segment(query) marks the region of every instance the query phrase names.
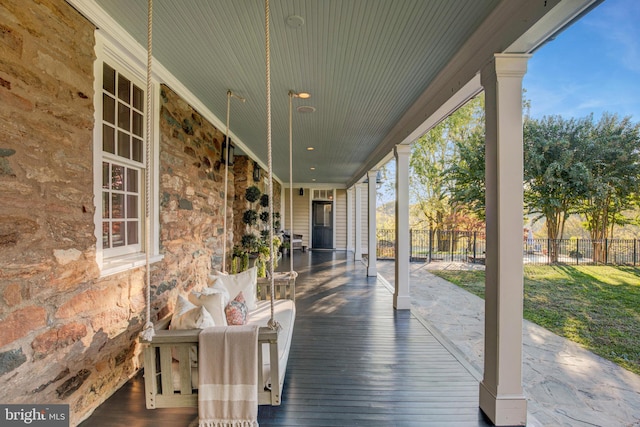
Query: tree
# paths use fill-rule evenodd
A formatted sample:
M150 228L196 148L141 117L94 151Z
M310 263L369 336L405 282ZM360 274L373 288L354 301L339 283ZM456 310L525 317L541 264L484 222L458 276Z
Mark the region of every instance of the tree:
M563 237L565 222L569 215L577 210L581 197L585 194L588 171L582 160L587 134L590 130L589 121L572 119L566 120L559 116L546 116L539 120L526 120L524 124L524 202L527 213L539 214L534 221L544 218L548 237L550 241L550 257L552 262L558 262L558 241Z
M458 147L469 138L483 128L484 122L484 95L477 96L461 107L419 139L414 143L410 163L411 170L410 183L412 197L416 202L420 212L431 229L440 229L446 225L455 226L455 224L447 224L447 218L455 218L456 206L451 203L448 169L450 165L459 163L459 156Z
M459 155L458 161L450 166L446 172L448 183L448 188L451 195L452 202L458 205L465 206L467 210L475 215L480 219L485 220L485 141L484 128L478 129L465 141L456 142Z
M588 169L587 191L583 198L581 213L586 217L586 227L589 231L593 244L595 262L606 262L606 256L604 242L612 231L614 225L621 220L623 211L631 208L640 191L640 123L632 124L630 116L621 120L615 115L605 113L597 123L593 125L593 116L588 117L592 125L588 137L583 160Z

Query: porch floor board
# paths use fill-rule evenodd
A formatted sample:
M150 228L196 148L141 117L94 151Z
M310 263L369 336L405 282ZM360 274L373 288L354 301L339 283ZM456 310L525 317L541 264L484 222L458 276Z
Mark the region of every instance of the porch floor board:
M298 274L296 296L297 315L281 407L259 406L259 423L261 427L306 426L408 426L451 426L480 427L492 425L478 409L478 382L429 332L409 311L396 312L392 306L392 294L375 278L366 278L366 268L360 263L349 260L344 252L313 251L294 254ZM87 427L128 426L188 426L197 416L197 409L191 408L145 410L142 379L138 376L120 390L80 426ZM280 265L288 266L286 257Z

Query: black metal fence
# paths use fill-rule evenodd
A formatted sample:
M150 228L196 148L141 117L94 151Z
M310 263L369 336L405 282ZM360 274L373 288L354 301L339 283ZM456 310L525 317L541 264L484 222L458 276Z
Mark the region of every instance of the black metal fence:
M594 241L587 239L531 239L523 238L523 260L525 264L572 264L576 265L589 264L640 265L640 239L609 239L601 241ZM484 232L451 231L435 230L410 230L410 261L432 262L438 261L480 263L484 265L486 249L486 237ZM377 259L395 259L395 230L387 229L378 229L377 234Z

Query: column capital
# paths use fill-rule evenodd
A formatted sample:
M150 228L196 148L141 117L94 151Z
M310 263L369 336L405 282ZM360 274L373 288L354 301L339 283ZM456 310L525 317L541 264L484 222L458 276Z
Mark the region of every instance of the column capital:
M394 154L396 158L403 155L410 155L411 151L411 147L412 148L410 144L399 144L395 146L394 150Z
M527 64L532 55L528 54L494 54L492 60L483 67L481 73L481 84L486 87L487 83L487 79L493 80L497 77L512 77L521 78L527 73Z
M369 178L374 177L374 179L377 178L377 174L379 170L377 169L372 169L367 172L367 177ZM368 181L371 182L371 180Z

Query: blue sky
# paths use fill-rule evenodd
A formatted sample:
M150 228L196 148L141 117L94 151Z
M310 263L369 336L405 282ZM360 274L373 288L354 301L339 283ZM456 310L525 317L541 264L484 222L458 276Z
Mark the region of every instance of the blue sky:
M630 115L633 122L640 122L640 0L606 0L588 14L538 50L529 61L523 84L527 92L526 96L531 102L531 116L536 119L546 115L560 115L565 118L586 116L592 112L597 120L605 110L623 117Z

